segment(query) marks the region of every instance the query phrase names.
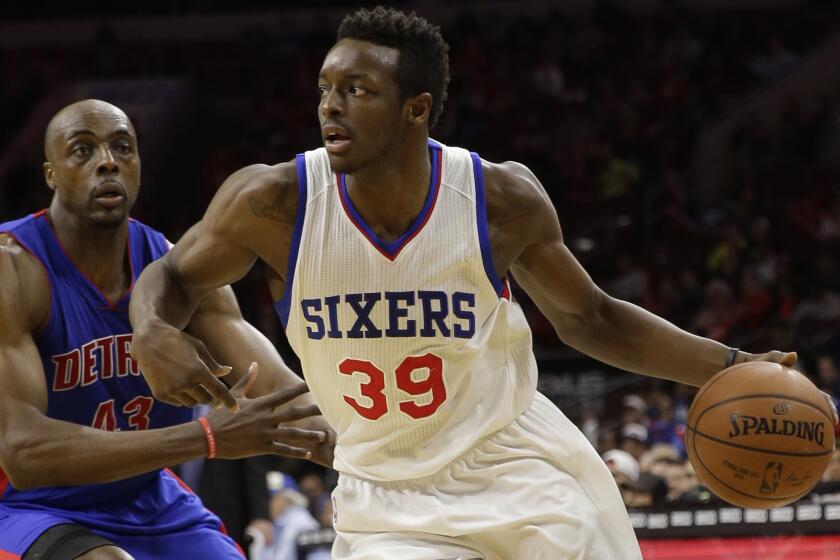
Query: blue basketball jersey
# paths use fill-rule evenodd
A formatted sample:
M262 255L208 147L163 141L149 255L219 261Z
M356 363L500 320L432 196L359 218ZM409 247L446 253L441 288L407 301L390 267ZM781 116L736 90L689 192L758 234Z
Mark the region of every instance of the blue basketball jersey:
M108 301L102 292L78 269L64 250L46 216L44 211L0 225L0 231L10 235L42 264L49 278L51 294L50 314L47 322L35 339L42 361L48 392L47 415L52 418L107 430L136 430L166 427L192 420L192 409L171 406L155 400L136 363L130 356L131 332L128 310L130 290L144 266L166 253L168 245L163 235L134 220L129 220L128 253L132 279L128 290L116 301ZM119 497L132 494L160 473L154 472L113 483L20 491L8 484L0 497L0 502L20 502L44 504L56 507L81 507L101 500L103 496Z

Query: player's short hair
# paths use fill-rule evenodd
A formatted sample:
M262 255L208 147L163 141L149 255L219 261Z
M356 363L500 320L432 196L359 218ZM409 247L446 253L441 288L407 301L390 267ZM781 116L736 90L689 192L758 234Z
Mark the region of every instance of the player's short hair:
M413 12L407 14L389 7L379 6L371 10L361 9L346 16L339 26L337 40L348 38L371 42L375 44L397 49L400 54L398 62L398 82L402 99L425 92L431 93L432 103L429 119L430 128L436 124L442 112L447 95L447 89L450 78L449 74L448 45L443 38L438 27Z

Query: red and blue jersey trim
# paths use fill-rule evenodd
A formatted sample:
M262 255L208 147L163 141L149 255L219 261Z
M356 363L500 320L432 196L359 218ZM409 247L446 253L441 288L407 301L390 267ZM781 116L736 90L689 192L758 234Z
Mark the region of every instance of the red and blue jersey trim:
M337 181L341 203L348 217L355 226L380 253L391 261L395 260L408 243L418 235L429 220L434 210L440 189L442 164L442 148L440 144L430 140L428 144L430 152L431 166L430 183L428 192L424 205L417 217L408 229L397 239L390 243L382 240L375 233L366 223L353 204L347 191L345 174L337 174Z
M7 476L4 471L0 468L0 499L1 501L9 485L9 481Z
M506 299L510 299L510 290L507 279L502 280L496 272L492 257L492 253L489 239L484 182L481 160L477 153L471 151L471 156L473 164L473 173L475 185L477 224L479 241L484 269L489 280L499 296Z
M285 329L287 325L290 310L292 289L301 240L307 202L307 175L305 154L296 154L296 164L298 183L298 204L289 253L284 291L281 299L274 304L276 310Z

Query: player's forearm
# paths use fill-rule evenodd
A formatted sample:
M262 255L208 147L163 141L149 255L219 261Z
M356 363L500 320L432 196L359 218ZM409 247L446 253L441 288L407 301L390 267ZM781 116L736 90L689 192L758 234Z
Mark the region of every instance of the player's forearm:
M260 364L260 374L249 392L249 396L253 398L283 390L300 384L303 380L286 365L269 340L253 326L242 321L237 329L230 329L226 332L238 332L251 334L240 339L240 351L233 356L221 351L220 355L225 357L224 363L233 363L250 356ZM332 467L335 441L335 434L323 417L319 415L292 422L291 425L301 428L327 432L328 440L313 448L311 460L327 467ZM297 406L316 405L313 395L307 392L290 402ZM234 368L237 373L242 369ZM230 341L237 341L235 337Z
M179 329L183 329L188 323L200 301L200 297L184 288L168 264L167 257L163 257L147 266L140 275L132 291L130 306L130 317L135 336L140 336L147 330L149 326L157 322L167 323Z
M302 383L302 379L287 366L270 340L256 328L241 317L232 294L217 293L210 296L204 301L189 326L188 332L204 342L210 352L218 362L232 367L233 371L224 378L229 385L235 384L248 369L252 361L259 363L259 374L248 392L248 396L253 398L289 388ZM310 404L311 395L305 394L295 400L296 404ZM223 296L230 296L224 299L231 301L220 301Z
M719 371L724 369L729 348L718 342L688 333L665 320L633 304L612 298L604 294L598 306L587 316L568 317L556 322L555 326L562 340L576 349L613 366L629 371L677 381L690 385L699 386Z
M101 430L44 417L40 420L30 423L29 429L18 438L13 437L3 445L3 466L13 486L18 489L101 483L114 481L149 472L206 455L207 446L203 431L197 421L162 429L116 432Z
M251 361L259 363L259 373L247 395L254 398L290 388L302 383L302 378L287 366L270 340L255 327L243 319L238 312L225 305L224 294L215 294L205 299L190 325L191 332L206 343L211 353L222 363L233 366L233 372L224 378L230 384L236 383L247 369ZM314 447L311 460L332 468L335 434L322 416L315 416L292 422L295 427L326 432L329 436L326 442ZM312 394L307 392L290 402L297 406L316 404Z

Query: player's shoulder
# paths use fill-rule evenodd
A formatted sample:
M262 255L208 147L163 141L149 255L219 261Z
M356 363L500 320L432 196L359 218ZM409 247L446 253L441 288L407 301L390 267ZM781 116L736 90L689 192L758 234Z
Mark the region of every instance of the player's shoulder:
M533 172L526 165L513 161L507 161L496 163L482 159L481 162L485 188L488 196L539 198L544 190Z
M290 188L296 190L297 186L297 171L295 159L274 165L260 164L249 165L233 173L225 182L224 187L231 188L241 192L257 193L263 190L269 190L282 188L286 189Z
M297 170L294 160L274 165L256 164L245 167L235 172L225 181L220 190L225 195L246 201L255 198L259 200L273 200L279 194L296 197L298 188Z
M7 320L3 322L8 329L9 325L6 321L23 321L23 326L32 331L41 321L48 311L49 303L49 282L45 270L35 257L11 235L7 233L0 233L0 314Z
M256 164L245 167L233 173L222 185L214 198L208 213L217 217L214 221L218 225L226 224L225 229L232 227L235 232L254 222L249 217L266 218L275 223L280 223L286 226L294 223L297 211L298 199L298 183L296 161L291 161L273 165Z
M482 159L481 162L488 217L491 224L496 223L504 224L517 220L535 220L544 215L547 220L556 219L553 205L543 186L532 171L526 166L518 162L510 161L495 163Z
M0 270L5 274L13 271L20 275L29 275L34 272L38 272L43 273L43 270L38 264L35 256L30 253L14 236L6 232L0 232Z

